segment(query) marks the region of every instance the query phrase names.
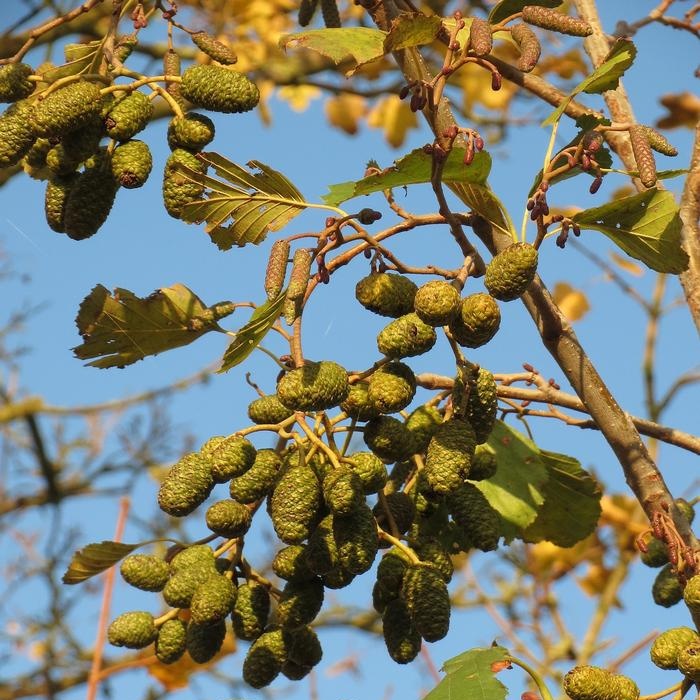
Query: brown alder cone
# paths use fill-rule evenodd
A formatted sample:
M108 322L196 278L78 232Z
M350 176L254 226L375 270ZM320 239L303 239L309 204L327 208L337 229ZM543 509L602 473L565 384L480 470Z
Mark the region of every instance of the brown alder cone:
M521 54L516 67L523 72L529 72L533 70L538 63L541 53L541 47L536 35L527 25L521 23L512 27L511 36L518 46L520 50Z
M179 55L170 48L163 56L163 69L165 75L180 76L181 72L180 59ZM180 83L166 81L166 90L176 101L180 106L184 105L185 101L181 94L181 90Z
M534 5L524 6L522 13L522 17L523 21L529 24L560 33L573 36L585 37L592 34L592 28L588 23L581 19L569 16L548 8Z
M645 128L642 125L637 124L630 126L629 131L630 138L634 156L639 174L639 178L644 186L649 188L654 186L657 180L656 173L656 165L652 150L647 139Z
M324 23L327 28L341 28L341 22L336 0L321 0L321 6Z
M491 27L488 21L480 18L474 18L470 26L469 44L467 48L479 57L488 55L492 51L493 41Z
M290 249L290 245L287 240L281 239L275 242L271 249L266 272L264 286L268 299L271 300L277 297L281 292L284 282Z
M298 15L298 24L303 27L308 25L310 23L317 8L318 0L301 0Z

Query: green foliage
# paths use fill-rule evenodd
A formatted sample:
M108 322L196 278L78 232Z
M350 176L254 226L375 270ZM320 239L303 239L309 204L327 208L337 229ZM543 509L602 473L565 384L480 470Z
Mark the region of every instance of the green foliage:
M493 646L487 649L475 648L467 651L445 662L442 669L447 675L442 680L431 692L426 695L426 700L505 700L507 689L495 676L494 667L508 661L508 651L501 646Z

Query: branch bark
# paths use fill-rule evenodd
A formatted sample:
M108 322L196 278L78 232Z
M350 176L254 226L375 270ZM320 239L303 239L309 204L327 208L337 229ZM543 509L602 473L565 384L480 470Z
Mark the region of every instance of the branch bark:
M670 512L681 536L687 545L696 550L698 543L687 521L677 510L662 475L651 458L631 418L618 404L582 347L574 331L560 312L541 277L537 276L521 299L537 328L544 345L559 365L576 393L599 428L621 464L627 482L650 519L661 513ZM407 81L431 82L432 76L416 48L393 53ZM434 113L425 108L424 115L437 138L456 122L446 100L442 99ZM391 21L400 11L396 0L385 0L366 8L380 29L387 31ZM489 225L473 227L492 255L512 244L511 237L496 231ZM465 202L465 193L456 187L452 190Z

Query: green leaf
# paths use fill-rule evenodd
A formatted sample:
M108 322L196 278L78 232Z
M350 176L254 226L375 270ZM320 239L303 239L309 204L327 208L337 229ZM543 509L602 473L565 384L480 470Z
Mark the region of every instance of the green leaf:
M94 67L98 64L102 57L102 50L103 40L94 40L86 43L76 44L67 44L64 49L67 63L50 69L41 74L43 79L48 83L52 83L61 78L80 74L93 72Z
M493 665L508 660L509 654L505 648L498 646L488 648L474 648L448 660L443 666L443 670L447 674L433 690L425 696L423 700L504 700L508 689L497 679L493 670Z
M249 243L258 244L263 241L269 231L278 231L309 206L295 186L281 173L258 161L251 161L246 165L255 172L251 172L216 153L211 152L198 155L222 180L194 171L181 164L176 167L189 179L206 187L206 199L196 201L183 206L180 217L190 223L207 222L206 231L221 250L228 250L234 245L243 246Z
M146 298L139 298L127 289L116 288L113 295L103 285L97 285L81 303L75 323L84 343L72 349L78 359L101 358L87 364L98 368L124 367L148 356L189 344L207 332L214 330L221 331L215 319L221 317L213 310L220 305L209 308L190 290L183 285L178 284L157 290Z
M244 361L260 343L271 328L279 316L286 297L286 290L284 290L274 299L266 302L255 310L250 319L236 334L234 341L228 347L223 357L221 366L216 372L221 373L225 372Z
M679 273L688 267L688 256L681 247L681 233L682 223L677 205L671 192L652 189L635 195L615 200L599 207L585 210L576 214L572 218L580 227L599 231L609 238L630 256L645 263L648 267L658 272Z
M317 29L286 35L281 38L279 44L281 48L306 48L317 52L331 59L336 65L346 61L351 61L354 65L345 75L351 75L362 65L382 57L385 53L384 44L386 33L376 29L360 27L336 28Z
M468 205L473 212L480 215L494 227L507 235L516 236L515 229L506 209L500 200L490 188L488 184L453 183L449 183L450 189L458 196L461 201Z
M566 97L562 101L555 111L543 122L543 126L551 125L557 122L572 99L581 92L585 92L589 94L596 94L616 88L622 75L632 64L636 55L636 48L630 39L620 38L613 45L605 60L592 74L587 77Z
M442 24L440 16L434 15L428 16L422 13L402 13L392 21L389 32L385 37L383 47L385 53L431 43L435 40Z
M106 540L101 542L89 544L74 554L70 563L62 578L62 583L71 585L80 583L108 569L136 549L146 543L128 544Z
M564 0L503 0L495 5L491 11L488 19L491 24L497 24L514 14L521 12L526 5L532 5L550 8L554 8L560 6Z
M566 455L541 450L541 457L549 475L544 488L545 501L536 519L525 531L524 539L529 542L547 540L561 547L570 547L584 539L594 531L601 513L600 501L602 493L599 483L586 471L581 468L579 461Z
M416 149L379 174L369 176L357 181L344 182L329 186L329 192L322 198L325 203L334 206L358 196L406 185L431 182L432 158L421 149ZM470 166L464 165L463 160L465 153L464 148L455 147L449 154L443 172L442 180L449 183L462 182L481 184L485 183L491 169L491 158L487 152L476 153Z
M488 442L489 446L495 450L498 466L495 476L490 479L474 483L482 491L492 507L499 512L502 520L503 534L507 542L521 535L523 530L535 521L540 508L544 502L544 487L549 477L537 446L522 434L501 421L497 421Z

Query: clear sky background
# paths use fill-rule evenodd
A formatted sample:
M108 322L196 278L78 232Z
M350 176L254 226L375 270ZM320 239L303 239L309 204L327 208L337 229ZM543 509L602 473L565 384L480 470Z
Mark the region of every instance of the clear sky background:
M161 206L161 171L168 154L164 119L142 133L154 153L154 172L141 190L120 190L110 218L95 237L78 243L49 230L43 216L43 183L19 175L0 189L0 246L20 275L5 282L0 321L24 305L42 303L27 323L21 342L30 349L20 360L21 382L28 394L41 394L49 404L68 405L110 400L167 384L214 362L225 350L226 338L211 333L190 346L148 359L120 371L85 368L70 352L80 341L73 321L80 302L95 284L127 288L140 296L181 281L209 304L225 299L263 301L263 273L273 234L261 245L221 253L200 228L170 218ZM300 114L275 97L271 101L273 128L265 128L256 112L229 117L214 114L218 135L210 148L241 164L255 158L283 172L311 202L320 199L329 184L361 177L367 160L374 157L383 166L430 139L422 124L397 152L386 145L380 132L365 127L354 138L327 127L320 99ZM561 251L550 241L542 248L539 272L548 286L564 280L585 292L592 310L575 328L605 380L630 413L644 414L641 362L644 327L639 307L608 282L597 268L571 248ZM336 630L322 632L325 656L317 674L319 697L325 700L365 697L379 700L390 687L394 697L415 698L432 685L421 659L404 668L392 664L380 640ZM332 359L352 369L363 369L377 359L374 338L386 321L363 310L353 298L353 286L369 269L360 259L333 276L332 283L315 294L305 316L304 349L308 359ZM197 446L211 436L230 433L247 423L246 406L256 395L243 379L248 371L266 392L274 389L275 366L264 354L255 352L247 363L167 402L173 421L193 436ZM652 124L663 114L658 95L697 89L692 79L698 44L682 32L650 27L634 37L640 53L624 80L640 121ZM495 372L516 372L527 361L567 388L558 369L546 354L523 306L515 302L502 305L502 328L493 341L469 356ZM518 225L531 181L540 166L550 133L534 125L494 148L491 183ZM640 566L623 592L626 608L612 614L608 632L618 640L611 657L651 630L690 622L682 606L666 611L652 605L649 592L654 573ZM612 490L626 489L619 466L598 434L534 419L530 422L539 445L575 456ZM657 369L661 387L697 363L697 336L686 310L680 305L662 322ZM470 647L505 641L485 613L455 613L449 636L429 649L437 665ZM395 247L399 257L413 264L454 265L454 251L448 231L427 228L407 234ZM697 459L676 449L662 447L660 465L674 493L694 497ZM72 523L90 528L92 542L112 537L117 509L116 501L82 501ZM597 206L627 180L612 174L594 198L587 194L588 180L576 179L554 189L550 205ZM697 391L681 393L664 421L686 431L698 433ZM627 668L647 694L671 684L643 655ZM415 370L453 374L453 360L444 339L429 355L409 362ZM654 2L600 2L606 29L628 12L633 20L652 9ZM155 604L156 598L116 585L112 614ZM414 212L427 213L437 209L429 186L415 186L400 202ZM367 574L333 597L355 604L369 604L373 574ZM116 697L139 697L150 680L142 670L113 682ZM192 687L175 697L225 700L231 695L199 675ZM578 603L569 611L575 631L585 629L593 604L572 587L562 590ZM689 131L677 130L668 135L681 154L675 161L659 157L660 168L686 167L690 144ZM321 229L326 214L310 212L294 220L282 235ZM144 477L133 510L142 514L154 511L155 483ZM308 680L295 685L281 679L272 691L293 699L309 696ZM335 676L328 669L352 652L359 655L359 673ZM87 640L93 637L98 611L90 605L75 617ZM0 5L0 27L5 27L23 11L24 3L8 0ZM612 247L600 234L584 232L585 243L605 258ZM374 229L393 220L381 196L356 201L356 205L377 207L385 216ZM627 278L644 296L651 292L653 273ZM515 110L545 117L549 109L531 101ZM20 655L0 672L0 678L28 665L28 660ZM49 527L48 512L27 517L27 526ZM234 330L246 321L242 310L221 324ZM12 605L29 606L36 591L13 596ZM562 145L574 134L573 125L564 121L558 137ZM140 530L131 522L123 539L136 542ZM676 279L669 279L668 301L681 293ZM492 566L487 555L475 555L474 567ZM205 533L203 523L192 522L193 539ZM223 662L230 667L243 661L240 653ZM257 692L244 688L237 697L254 698ZM481 291L481 283L471 281L467 290ZM269 348L282 352L276 340L267 340ZM7 622L12 617L7 605L0 612ZM31 54L30 63L39 63L44 56ZM1 547L0 562L12 549ZM156 30L164 35L164 24L155 21ZM586 97L586 102L596 107L601 101Z

